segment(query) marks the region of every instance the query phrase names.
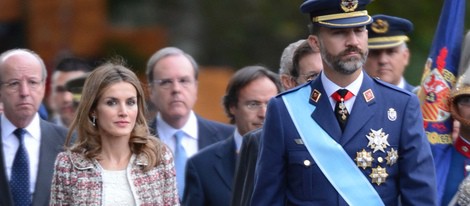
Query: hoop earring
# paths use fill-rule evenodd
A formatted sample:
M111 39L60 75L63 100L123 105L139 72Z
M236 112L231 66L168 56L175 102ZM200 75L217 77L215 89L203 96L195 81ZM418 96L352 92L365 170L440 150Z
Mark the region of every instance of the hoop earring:
M92 116L92 124L95 128L96 126L96 116Z

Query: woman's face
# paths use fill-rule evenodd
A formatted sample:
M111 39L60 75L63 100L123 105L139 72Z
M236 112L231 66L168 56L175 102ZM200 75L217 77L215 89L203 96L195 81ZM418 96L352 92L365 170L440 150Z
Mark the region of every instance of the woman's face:
M125 82L120 82L111 85L104 90L103 94L98 101L96 109L92 115L96 115L96 123L102 138L125 137L130 138L130 135L135 125L138 112L138 105L137 92L135 88L132 84Z

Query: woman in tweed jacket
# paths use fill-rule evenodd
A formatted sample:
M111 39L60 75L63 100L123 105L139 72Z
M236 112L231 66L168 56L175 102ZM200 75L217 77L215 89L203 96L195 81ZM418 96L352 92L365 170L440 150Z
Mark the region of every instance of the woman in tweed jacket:
M120 63L110 63L103 65L94 70L86 79L77 112L69 132L66 145L70 145L72 137L76 135L75 141L68 149L57 156L51 191L51 198L50 205L179 205L175 177L175 172L172 154L168 148L155 137L150 136L144 114L145 108L144 92L136 75Z

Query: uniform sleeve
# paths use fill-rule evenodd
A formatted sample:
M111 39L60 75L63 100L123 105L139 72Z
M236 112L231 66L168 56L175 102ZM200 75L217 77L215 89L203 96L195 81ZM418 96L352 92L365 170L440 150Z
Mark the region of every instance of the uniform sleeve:
M192 158L188 159L188 160L186 164L185 181L185 185L183 199L183 204L181 205L192 206L205 206L204 189L203 190L202 185L198 172L197 167Z
M399 157L400 179L399 178L400 192L402 205L436 205L436 188L434 164L429 143L424 132L422 116L418 100L415 96L412 96L409 101L404 112L405 117L403 122L400 143L400 150Z
M71 161L67 153L63 152L58 154L55 162L54 169L51 186L50 205L70 205L71 203L70 178L71 170L73 166Z
M255 183L253 195L251 201L251 205L268 205L272 206L277 205L284 205L285 200L286 182L286 168L284 140L285 132L283 126L283 121L290 121L289 117L282 118L280 110L283 104L282 99L276 98L270 101L266 113L266 117L261 138L259 152L259 156L255 173Z

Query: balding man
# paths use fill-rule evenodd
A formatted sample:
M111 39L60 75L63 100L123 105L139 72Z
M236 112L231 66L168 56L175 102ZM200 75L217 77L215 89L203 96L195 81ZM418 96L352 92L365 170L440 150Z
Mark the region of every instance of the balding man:
M0 100L4 106L4 111L0 118L0 137L1 141L0 152L0 195L0 206L21 205L45 206L49 205L50 187L54 163L56 156L62 149L67 131L63 128L40 118L38 112L45 93L45 82L47 75L47 71L42 59L35 52L25 49L15 49L4 52L0 56Z

